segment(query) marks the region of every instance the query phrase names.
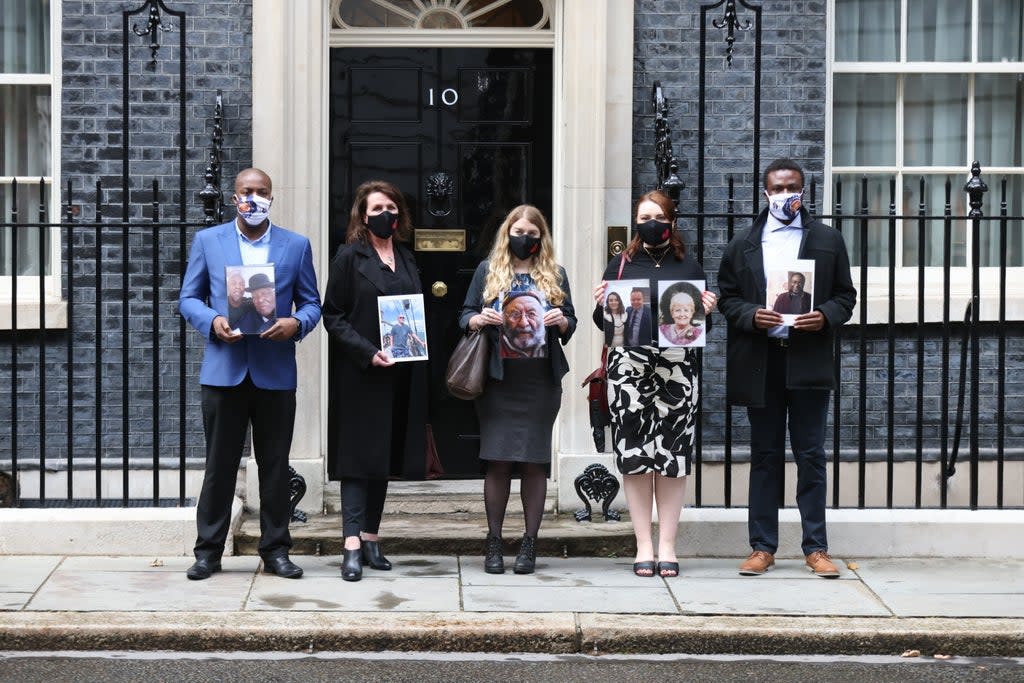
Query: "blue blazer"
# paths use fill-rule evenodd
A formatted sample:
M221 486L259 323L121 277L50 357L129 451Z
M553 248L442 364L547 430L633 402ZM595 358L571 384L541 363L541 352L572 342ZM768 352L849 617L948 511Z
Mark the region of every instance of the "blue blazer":
M297 383L295 344L314 329L322 315L310 243L306 237L272 224L270 241L269 262L275 265L275 292L278 318L293 316L299 323L299 330L294 340L272 341L249 335L234 344L224 343L211 332L214 317L228 315L225 266L242 265L236 225L233 221L200 231L195 235L180 292L179 309L183 317L207 339L200 374L200 384L215 386L238 386L248 373L256 387L275 390L295 390Z

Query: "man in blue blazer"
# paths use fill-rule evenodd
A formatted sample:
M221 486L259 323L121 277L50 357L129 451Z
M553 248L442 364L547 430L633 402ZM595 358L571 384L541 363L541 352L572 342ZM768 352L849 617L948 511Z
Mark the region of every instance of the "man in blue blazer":
M197 509L198 538L194 550L196 561L186 572L188 579L201 580L220 570L238 469L248 426L252 427L253 451L259 470L261 538L259 548L265 571L289 578L299 578L303 571L287 557L292 544L288 527L290 515L288 461L295 416L295 391L297 383L295 344L312 331L320 320L321 308L309 239L271 223L272 183L268 174L252 167L237 174L233 200L239 213L234 221L200 231L195 235L180 293L179 309L184 318L207 340L200 375L206 450L206 471ZM273 265L277 320L257 336L234 331L228 321L227 268L242 265Z

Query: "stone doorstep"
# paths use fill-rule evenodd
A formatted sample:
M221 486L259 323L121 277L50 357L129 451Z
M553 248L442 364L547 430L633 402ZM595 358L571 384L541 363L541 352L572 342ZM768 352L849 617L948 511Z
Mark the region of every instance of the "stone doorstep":
M831 554L853 560L874 557L978 557L1024 559L1024 510L843 510L827 510ZM388 554L460 555L481 553L487 531L485 515L469 513L395 515L386 516L380 531ZM634 535L627 515L621 522L605 522L598 512L593 515L596 521L579 523L570 515L545 515L537 543L538 555L565 556L629 557L635 552ZM682 557L744 557L748 552L746 508L685 508L679 526L677 549ZM308 523L291 525L295 554L341 555L342 550L340 514L312 516ZM801 558L799 512L794 509L780 510L780 558ZM259 522L257 517L244 517L235 537L236 553L255 554L259 536ZM507 514L504 535L506 551L514 553L523 531L521 515Z

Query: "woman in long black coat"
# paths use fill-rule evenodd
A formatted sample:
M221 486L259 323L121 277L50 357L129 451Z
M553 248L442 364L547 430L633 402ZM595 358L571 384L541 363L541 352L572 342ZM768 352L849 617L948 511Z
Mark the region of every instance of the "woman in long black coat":
M403 243L411 233L411 220L401 192L394 185L381 181L368 181L356 190L345 244L340 247L331 264L323 309L323 322L329 334L331 348L329 410L334 419L328 438L328 478L341 481L344 546L342 577L350 582L361 579L363 564L385 571L392 567L380 550L378 533L383 511L389 478L423 479L425 474L427 396L425 362L395 363L380 347L378 296L421 293L419 274L411 251Z

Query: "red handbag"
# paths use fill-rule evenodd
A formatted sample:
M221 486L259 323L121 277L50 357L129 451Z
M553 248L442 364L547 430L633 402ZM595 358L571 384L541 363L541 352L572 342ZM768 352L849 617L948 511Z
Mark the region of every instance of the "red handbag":
M600 366L587 376L581 386L588 389L588 401L590 422L595 446L598 452L605 452L605 434L604 430L610 423L611 419L607 396L607 356L608 348L605 344L602 349ZM616 279L621 279L624 266L629 259L623 251Z

